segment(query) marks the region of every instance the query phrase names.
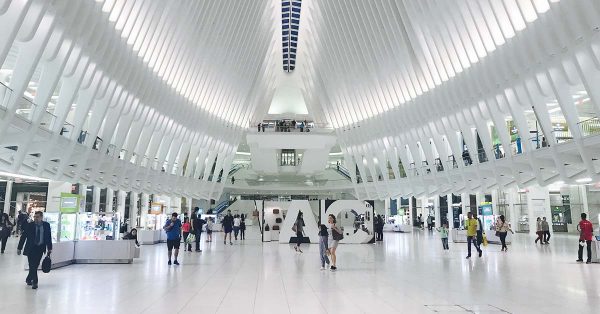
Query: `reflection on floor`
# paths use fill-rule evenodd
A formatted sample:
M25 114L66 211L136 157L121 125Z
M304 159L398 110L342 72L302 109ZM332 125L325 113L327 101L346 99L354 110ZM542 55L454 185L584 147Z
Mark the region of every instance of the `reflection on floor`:
M483 258L465 260L466 244L451 244L450 251L444 252L437 234L420 231L411 234L385 233L385 243L373 245L339 245L338 272L319 271L318 245L306 247L303 254L295 253L291 246L272 243L260 244L257 230L249 230L249 241L223 246L221 235L217 234L219 241L203 244L204 253L182 253L181 266L167 266L166 245L142 246L142 257L130 265L72 265L41 275L39 291L30 290L24 283L23 258L15 255L16 241L11 237L6 253L0 257L0 313L237 313L445 313L597 313L600 306L600 264L575 264L577 243L575 236L555 235L548 246L533 245L534 236L519 235L507 254L500 252L499 246L491 245L486 248Z

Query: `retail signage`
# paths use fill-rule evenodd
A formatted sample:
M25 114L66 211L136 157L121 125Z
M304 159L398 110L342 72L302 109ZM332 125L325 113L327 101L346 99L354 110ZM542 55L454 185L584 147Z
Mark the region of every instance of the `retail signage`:
M76 194L65 193L61 193L60 202L60 212L63 213L78 213L79 211L79 203L80 195Z
M480 203L481 207L481 212L483 216L486 216L493 215L492 204L491 202L482 202Z
M149 211L149 214L153 214L158 215L163 213L163 205L160 203L153 203L152 202L151 207Z

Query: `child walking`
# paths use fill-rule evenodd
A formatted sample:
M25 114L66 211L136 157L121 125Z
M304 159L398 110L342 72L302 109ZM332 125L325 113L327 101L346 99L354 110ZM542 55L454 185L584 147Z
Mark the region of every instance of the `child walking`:
M441 228L437 228L437 231L440 232L442 242L444 251L445 250L449 250L448 239L448 234L449 232L447 223L444 223Z
M321 270L327 270L326 265L329 266L330 262L328 256L328 238L329 234L328 233L327 228L328 227L323 224L320 225L319 238L319 245L321 264Z

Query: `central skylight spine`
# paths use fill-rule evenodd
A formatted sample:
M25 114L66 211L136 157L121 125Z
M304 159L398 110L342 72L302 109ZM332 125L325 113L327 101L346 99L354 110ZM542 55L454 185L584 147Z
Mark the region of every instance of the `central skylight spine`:
M284 0L282 3L282 45L283 51L283 70L288 73L293 71L295 69L297 45L300 20L301 4L301 0Z

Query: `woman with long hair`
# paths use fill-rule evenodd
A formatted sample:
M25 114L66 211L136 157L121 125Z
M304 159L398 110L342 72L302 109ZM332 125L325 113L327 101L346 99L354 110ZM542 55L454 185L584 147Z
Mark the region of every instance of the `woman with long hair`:
M508 249L506 245L506 239L508 231L513 232L511 229L509 224L505 221L505 216L501 214L496 224L496 232L500 239L502 246L502 247L501 251L505 251L505 253Z
M3 254L5 250L7 241L11 234L12 229L14 225L10 220L9 216L7 213L3 213L0 217L0 236L1 248L0 253Z
M329 214L328 218L328 222L330 226L332 238L331 245L329 246L329 250L331 257L331 262L330 271L336 271L337 269L336 263L337 259L336 253L339 242L343 237L343 231L336 225L337 221L336 217L332 214Z
M303 218L303 213L299 212L295 221L293 229L295 231L297 240L296 246L293 248L298 252L303 253L303 252L300 248L300 246L302 242L304 234L304 232L303 228L305 225Z

